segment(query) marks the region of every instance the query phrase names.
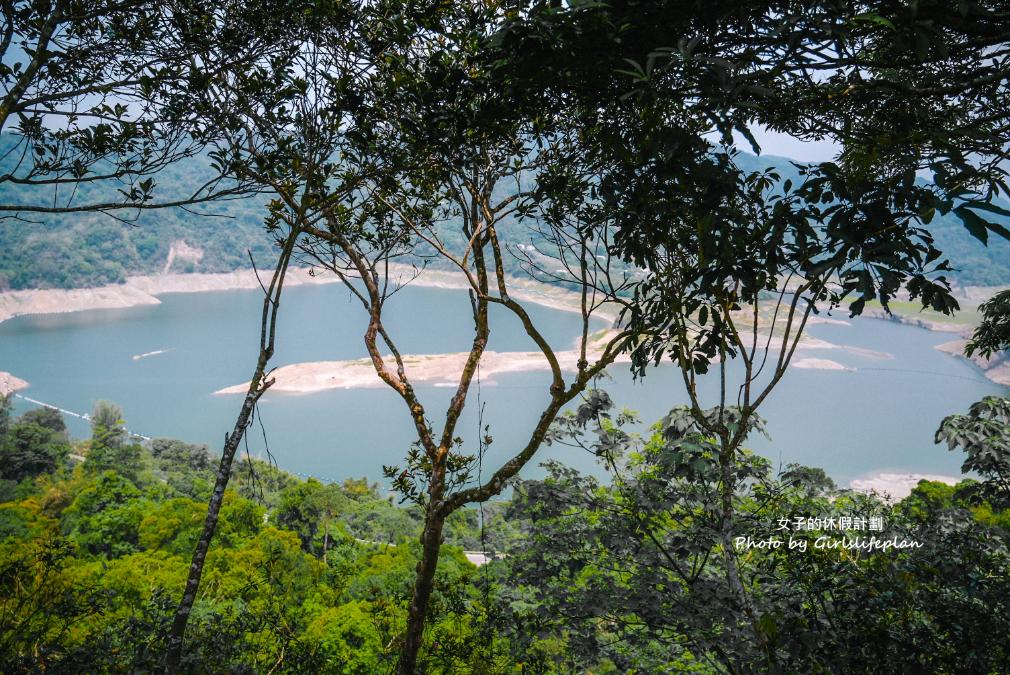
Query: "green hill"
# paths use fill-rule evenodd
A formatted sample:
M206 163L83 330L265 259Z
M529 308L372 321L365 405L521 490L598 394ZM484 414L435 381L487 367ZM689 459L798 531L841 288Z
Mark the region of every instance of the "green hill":
M936 216L928 226L938 246L956 270L952 276L957 283L963 285L993 286L1010 284L1010 242L994 235L989 238L988 245L984 245L970 234L955 215ZM737 162L744 170L754 170L772 167L778 170L783 177L798 180L799 173L789 158L765 155L759 157L742 153ZM986 213L985 217L1010 227L1010 219Z
M99 213L55 214L30 214L0 220L0 290L36 288L67 288L90 287L123 282L127 275L156 273L164 270L173 243L185 253L173 261L172 272L222 272L249 266L247 251L251 250L259 263L271 260L271 238L263 231L263 200L252 198L181 209L176 208L119 213L129 224ZM206 156L172 165L156 176L156 199L167 200L184 196L212 176ZM51 188L40 189L0 181L0 203L66 204L71 192L65 187L55 194ZM75 204L113 200L120 185L107 181L101 184L80 184L74 197ZM14 153L9 153L15 138L10 134L0 135L0 170L11 171ZM188 248L201 251L203 255L184 255Z
M262 228L263 198L250 198L191 208L144 211L128 224L99 213L31 215L21 219L9 218L0 222L0 290L39 288L67 288L90 287L123 282L127 275L164 272L173 246L176 250L170 269L175 272L224 272L249 266L247 250L252 252L258 264L270 265L272 241ZM995 239L986 247L971 236L954 216L937 217L930 226L939 245L957 270L954 277L962 285L998 285L1010 283L1010 242ZM159 200L179 197L211 176L206 157L199 157L171 166L156 177ZM68 194L53 194L52 189L36 190L8 182L0 182L0 203L40 203L65 202ZM786 176L798 174L786 157L741 155L739 162L745 170L773 166ZM118 186L108 183L80 186L75 197L76 204L110 198ZM530 239L526 226L510 222L503 230L503 236L522 244ZM9 170L14 136L7 134L0 136L0 167Z

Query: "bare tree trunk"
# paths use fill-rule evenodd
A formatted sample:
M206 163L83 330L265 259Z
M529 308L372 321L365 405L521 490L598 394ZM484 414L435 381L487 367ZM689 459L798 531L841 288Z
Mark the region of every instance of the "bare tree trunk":
M262 369L258 367L256 376L253 381L257 384L247 394L232 432L227 434L215 485L210 501L203 529L191 562L190 570L183 596L176 612L169 638L165 666L166 673L178 673L180 667L183 639L189 616L197 594L207 553L217 524L234 457L257 401L265 388L260 386L259 382L262 378Z
M733 526L735 486L735 480L733 474L733 465L735 458L735 447L728 447L724 444L720 453L721 484L720 489L720 500L721 506L720 521L720 531L725 552L727 579L733 594L749 619L753 619L748 597L741 581L735 553L733 547Z
M415 675L417 656L422 642L423 632L437 566L444 522L444 518L437 509L432 509L427 518L421 539L422 547L421 561L418 563L412 598L408 613L408 620L404 643L397 669L397 675Z
M260 348L257 364L241 409L231 433L226 435L225 442L213 492L210 499L204 525L193 556L184 592L176 612L168 638L165 662L165 674L172 675L180 671L183 642L188 620L197 595L207 554L216 528L225 493L230 477L235 454L252 417L257 402L273 382L265 377L268 363L273 354L276 323L284 279L298 231L293 228L285 241L269 287L264 287L264 296L261 325Z
M721 483L720 488L720 532L725 555L727 583L751 626L756 640L768 659L769 664L775 663L774 654L762 629L750 598L741 578L733 540L733 519L735 512L735 503L736 479L733 472L737 452L743 439L735 435L731 439L723 438L721 443L720 456Z

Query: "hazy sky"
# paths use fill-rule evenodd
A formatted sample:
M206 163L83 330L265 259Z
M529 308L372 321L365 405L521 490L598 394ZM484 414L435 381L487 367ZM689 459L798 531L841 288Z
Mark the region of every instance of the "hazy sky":
M760 146L763 155L774 155L788 157L803 162L828 161L834 159L839 149L838 145L829 141L804 142L787 135L759 128L752 131ZM749 143L740 137L741 148L749 150Z

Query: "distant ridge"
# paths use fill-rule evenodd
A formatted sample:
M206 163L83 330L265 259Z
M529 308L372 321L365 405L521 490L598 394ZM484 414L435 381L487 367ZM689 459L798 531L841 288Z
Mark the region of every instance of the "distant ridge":
M201 206L195 210L220 216L208 218L179 208L143 212L131 226L100 214L33 214L29 221L0 220L0 290L91 288L125 282L127 276L156 274L163 271L217 273L249 268L248 250L259 265L271 265L273 247L271 237L263 230L263 198L252 198ZM960 286L993 286L1010 284L1010 243L993 235L987 248L973 238L955 216L937 217L929 226L939 247L958 270L951 277ZM170 167L156 177L156 192L163 198L182 195L211 174L207 157L201 156ZM774 166L785 177L798 177L796 169L785 156L740 154L737 161L745 171ZM0 203L24 203L28 201L53 201L52 192L3 182L0 186ZM116 184L81 185L77 198L82 201L99 201L103 194L114 195ZM502 237L515 243L527 243L528 229L521 224L503 227ZM6 154L15 137L4 133L0 137L0 170L11 163L16 153ZM1000 220L1010 228L1010 219Z

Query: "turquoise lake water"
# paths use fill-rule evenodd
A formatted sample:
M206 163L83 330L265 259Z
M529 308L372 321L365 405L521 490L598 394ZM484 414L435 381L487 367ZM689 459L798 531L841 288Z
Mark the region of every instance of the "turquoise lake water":
M0 324L0 367L32 384L23 394L71 410L88 413L97 399L113 400L123 407L129 429L148 436L171 436L220 448L241 403L241 396L214 396L212 391L249 380L258 343L259 290L161 295L162 305L17 318ZM777 463L799 462L824 468L841 484L882 470L957 475L962 457L932 443L932 435L943 416L962 411L985 394L1007 394L1007 389L984 379L976 366L933 349L953 336L879 320L855 319L848 325L823 324L810 327L810 335L827 341L890 354L892 359L841 349L804 351L796 357L831 359L855 371L791 369L760 410L772 439L752 438L749 445ZM412 425L401 401L392 391L381 389L333 390L304 396L268 392L260 408L270 449L281 468L334 480L357 475L380 480L383 464L399 464L413 440ZM285 292L275 365L363 357L364 312L338 285L293 287ZM389 301L388 326L403 353L441 353L467 350L473 335L468 296L460 291L408 286ZM480 383L485 420L494 438L486 463L490 465L521 448L547 399L548 373L543 371L497 375ZM644 380L634 381L626 366L615 365L605 386L617 404L638 410L646 423L687 400L679 377L669 366L653 370ZM531 315L557 350L569 348L581 325L578 315L532 305ZM502 351L536 349L516 319L500 309L492 315L491 349ZM543 475L536 463L552 457L586 471L598 471L594 458L583 451L554 446L542 448L524 476ZM448 402L451 388L419 385L418 390L433 420ZM475 390L459 428L469 439L476 438L478 424ZM262 455L264 444L258 425L248 439L252 456ZM68 418L73 434L87 436L86 422ZM711 398L717 390L715 381L706 381L701 388ZM131 357L159 350L168 350L136 361ZM18 400L18 412L30 405Z

